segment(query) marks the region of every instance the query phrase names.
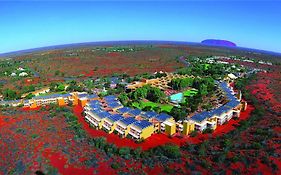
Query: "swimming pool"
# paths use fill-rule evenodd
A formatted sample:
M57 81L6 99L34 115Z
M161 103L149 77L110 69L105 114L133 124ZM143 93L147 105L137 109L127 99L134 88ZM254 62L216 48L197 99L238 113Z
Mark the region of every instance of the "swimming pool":
M170 99L172 103L178 103L182 102L184 95L183 97L183 93L176 93L178 94L174 94L170 96Z

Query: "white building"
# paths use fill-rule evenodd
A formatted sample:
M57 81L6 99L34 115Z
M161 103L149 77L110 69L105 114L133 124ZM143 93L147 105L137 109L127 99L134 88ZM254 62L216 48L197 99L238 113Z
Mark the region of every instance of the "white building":
M28 76L29 75L25 72L21 72L20 74L19 72L19 76L24 77L24 76Z

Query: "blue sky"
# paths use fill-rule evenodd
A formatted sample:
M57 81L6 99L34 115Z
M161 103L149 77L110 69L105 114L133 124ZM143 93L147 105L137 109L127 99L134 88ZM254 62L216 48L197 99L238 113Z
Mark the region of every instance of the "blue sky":
M10 2L0 1L0 53L52 45L83 42L122 40L161 40L182 41L199 42L202 40L212 38L229 40L235 42L238 46L281 52L281 2L275 1L213 1L209 0L207 1L180 1L176 2L168 1L146 1L138 2L134 1L106 2L88 1L84 2L66 1L57 2L53 1L47 2L19 2Z

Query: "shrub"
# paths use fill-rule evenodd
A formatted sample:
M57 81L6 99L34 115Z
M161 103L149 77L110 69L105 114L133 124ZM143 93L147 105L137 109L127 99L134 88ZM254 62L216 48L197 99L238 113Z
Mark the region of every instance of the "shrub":
M208 133L212 133L214 130L211 128L208 128L204 129L202 133L204 134Z
M199 133L195 130L190 133L190 137L196 137L198 134Z
M116 162L114 162L111 164L111 168L115 169L115 170L120 168L120 164Z
M31 135L32 139L36 139L40 136L37 134L33 134Z
M163 145L152 149L152 153L158 156L162 156L163 155L167 157L172 159L176 159L181 157L181 153L179 147L177 145L167 144L165 145Z

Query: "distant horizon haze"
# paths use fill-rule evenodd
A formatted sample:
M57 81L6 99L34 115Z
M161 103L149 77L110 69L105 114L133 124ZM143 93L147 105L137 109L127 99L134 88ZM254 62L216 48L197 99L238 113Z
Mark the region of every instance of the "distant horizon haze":
M151 40L122 40L120 41L98 41L92 42L74 43L70 43L58 45L45 46L36 48L32 48L15 51L3 53L0 53L0 57L7 57L11 56L22 55L31 53L35 53L53 50L67 49L78 48L92 47L101 46L117 46L138 45L166 45L181 46L185 46L189 47L196 46L220 48L230 49L241 50L252 52L267 54L278 56L281 56L281 53L258 49L236 46L222 46L210 44L199 42L176 41Z

